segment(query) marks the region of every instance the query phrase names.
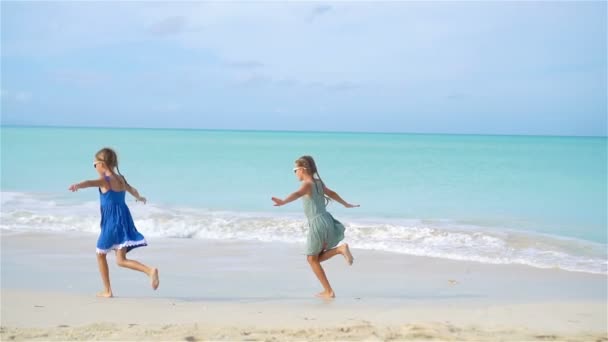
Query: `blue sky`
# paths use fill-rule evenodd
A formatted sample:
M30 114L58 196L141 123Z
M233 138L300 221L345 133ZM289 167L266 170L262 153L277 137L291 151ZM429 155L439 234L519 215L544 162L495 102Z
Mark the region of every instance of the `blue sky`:
M36 125L286 130L504 134L607 135L607 2L334 2L187 2L2 2L2 83L2 125Z

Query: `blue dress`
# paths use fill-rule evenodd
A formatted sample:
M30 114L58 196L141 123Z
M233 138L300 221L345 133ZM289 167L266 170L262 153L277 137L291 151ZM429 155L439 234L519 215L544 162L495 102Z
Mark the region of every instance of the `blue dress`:
M105 176L109 189L106 193L102 193L99 188L100 197L101 221L101 232L97 242L96 252L100 254L106 254L110 251L125 248L129 251L135 248L148 245L143 235L137 231L130 212L125 202L126 191L115 191L111 189L110 180L110 176Z

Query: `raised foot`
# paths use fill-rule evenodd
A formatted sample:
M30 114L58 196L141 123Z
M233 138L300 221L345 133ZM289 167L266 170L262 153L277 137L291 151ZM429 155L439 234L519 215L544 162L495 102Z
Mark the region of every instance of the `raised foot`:
M354 261L354 258L351 253L348 244L345 244L341 246L341 253L344 257L346 261L349 265L352 265Z
M159 273L157 268L154 268L150 276L151 282L152 289L155 290L158 288L159 284Z

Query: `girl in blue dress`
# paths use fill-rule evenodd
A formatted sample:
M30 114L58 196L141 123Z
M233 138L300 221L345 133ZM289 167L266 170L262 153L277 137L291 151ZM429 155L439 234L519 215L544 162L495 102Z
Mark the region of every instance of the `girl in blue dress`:
M354 259L347 243L337 246L344 238L345 227L330 214L325 208L330 198L348 208L360 207L347 202L334 191L327 187L320 177L314 159L310 156L302 156L295 161L294 174L301 183L300 189L283 199L272 197L275 206L283 206L302 197L304 210L308 223L308 229L306 249L307 260L324 289L317 297L328 299L336 296L320 263L339 254L343 255L348 264L352 265Z
M106 255L110 250L115 250L117 264L121 267L125 267L145 273L150 279L152 288L156 290L159 285L159 269L147 266L135 260L127 259L126 254L132 249L148 245L143 235L137 231L130 212L125 202L125 196L127 191L138 201L146 203L146 199L140 195L136 189L130 185L120 173L118 166L118 160L115 151L109 148L104 148L96 153L93 165L99 175L98 179L84 181L70 186L69 190L73 192L83 188L98 187L100 196L101 212L101 231L97 243L97 258L103 284L105 289L98 293L97 297L112 297L113 295L110 284L108 267Z

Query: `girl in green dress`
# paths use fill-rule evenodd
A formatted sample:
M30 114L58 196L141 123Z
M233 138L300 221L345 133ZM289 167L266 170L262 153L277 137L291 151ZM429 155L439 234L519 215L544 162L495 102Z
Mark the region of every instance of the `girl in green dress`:
M283 199L272 197L275 206L281 206L303 197L303 201L305 214L308 220L308 231L306 249L307 259L314 273L322 284L324 291L318 293L316 297L327 298L334 298L335 294L320 263L338 254L342 254L348 264L352 265L354 259L346 243L338 246L339 242L343 240L345 227L326 210L326 205L331 198L347 208L359 207L359 205L350 204L344 200L335 192L328 188L320 178L315 162L311 156L303 156L295 161L294 173L301 183L301 187L296 191Z

